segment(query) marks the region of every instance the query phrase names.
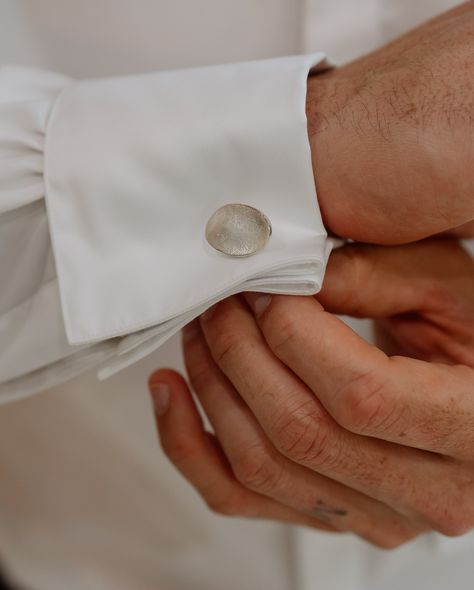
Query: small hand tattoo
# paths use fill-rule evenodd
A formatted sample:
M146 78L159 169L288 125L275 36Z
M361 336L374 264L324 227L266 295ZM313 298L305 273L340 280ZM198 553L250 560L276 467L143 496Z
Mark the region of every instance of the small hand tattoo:
M328 522L332 520L332 517L340 517L345 516L348 514L347 510L339 508L334 507L327 504L320 500L318 500L316 507L309 512L321 521Z

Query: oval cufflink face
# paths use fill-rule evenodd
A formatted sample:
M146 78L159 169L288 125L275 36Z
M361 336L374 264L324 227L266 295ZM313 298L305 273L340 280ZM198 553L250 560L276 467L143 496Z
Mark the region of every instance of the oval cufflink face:
M206 227L206 238L209 244L216 250L229 256L236 257L250 256L263 249L267 244L272 232L271 224L268 218L256 208L242 204L228 204L218 209L210 218Z

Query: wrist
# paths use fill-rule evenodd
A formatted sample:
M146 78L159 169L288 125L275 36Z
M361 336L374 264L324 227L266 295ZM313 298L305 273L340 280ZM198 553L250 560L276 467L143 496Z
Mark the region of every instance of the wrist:
M309 78L307 103L308 131L318 200L325 225L331 233L356 240L381 243L404 241L403 231L399 236L394 225L395 217L404 214L405 200L400 199L395 207L397 195L408 192L409 188L403 175L404 159L403 154L406 138L398 127L395 133L392 128L392 121L380 98L375 98L374 88L366 88L362 71L359 76L346 75L345 70L335 70ZM384 93L380 85L376 92Z
M470 152L465 146L469 134L465 128L454 131L445 128L442 117L435 108L427 114L426 81L407 67L379 63L369 57L359 62L308 78L307 102L308 129L317 194L324 223L329 232L354 240L384 244L407 243L449 230L472 219L472 197L467 198L471 181L466 160Z
M308 122L308 132L317 196L324 223L329 232L349 238L354 228L351 224L351 206L348 195L352 192L348 185L352 182L347 175L347 168L344 163L347 158L348 146L343 143L344 128L341 117L349 99L351 92L348 84L340 81L336 73L332 70L318 75L312 76L308 79L307 101L306 105Z

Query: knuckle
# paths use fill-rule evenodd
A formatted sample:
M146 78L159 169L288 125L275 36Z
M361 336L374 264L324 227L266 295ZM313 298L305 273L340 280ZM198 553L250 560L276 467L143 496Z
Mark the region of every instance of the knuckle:
M448 537L454 537L461 536L468 532L472 527L466 519L465 515L459 512L459 510L448 510L434 515L433 523L435 530Z
M185 462L190 462L196 454L196 450L195 445L192 440L182 436L175 436L172 438L166 438L161 440L161 446L165 454L174 465L179 465Z
M206 356L197 360L192 361L194 362L187 362L186 366L190 382L195 391L205 390L212 380L215 375L215 367Z
M345 385L337 392L335 397L340 400L333 414L336 421L344 428L358 434L368 434L391 428L400 419L393 398L384 394L386 384L369 372L362 374Z
M327 419L314 403L305 403L292 411L278 418L271 430L271 437L277 449L285 456L298 463L305 463L314 466L321 466L333 460L335 452L335 445L330 445Z
M385 550L393 550L409 542L421 534L425 529L415 524L411 521L400 515L395 518L388 518L382 522L378 519L370 519L368 528L362 536L373 545Z
M233 492L225 496L218 496L204 497L204 500L209 509L213 512L222 516L236 517L241 516L247 516L248 512L246 509L245 504L238 493Z
M370 542L375 546L380 549L389 551L396 549L414 539L415 534L405 534L403 535L388 535L383 538L372 539Z
M285 351L294 347L298 339L301 328L294 320L286 318L284 319L278 315L275 321L271 318L272 323L274 321L272 330L268 340L269 346L273 353L280 358L284 355Z
M256 449L251 449L250 452L245 452L232 463L232 467L235 477L245 488L265 494L270 494L274 492L278 485L281 477L281 471L269 455L264 451Z
M235 363L236 360L244 357L249 349L249 342L239 337L232 331L223 330L217 337L212 351L215 362L221 367L224 368L230 366Z
M468 505L473 503L468 501L464 494L444 494L436 498L432 497L426 500L420 511L422 516L429 524L432 528L443 535L450 537L460 536L471 530L473 524L472 513L472 508Z
M471 526L469 526L463 517L457 514L450 513L436 518L436 522L434 524L434 528L443 535L450 537L455 537L463 535L471 530Z

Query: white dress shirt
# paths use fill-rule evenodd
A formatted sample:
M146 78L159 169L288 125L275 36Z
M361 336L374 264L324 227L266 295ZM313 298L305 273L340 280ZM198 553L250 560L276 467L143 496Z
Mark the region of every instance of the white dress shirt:
M305 114L306 80L311 69L328 66L322 53L314 55L74 82L64 76L23 68L3 67L0 77L0 250L8 253L0 267L5 287L0 292L0 401L11 400L60 383L102 362L101 376L108 376L152 352L192 319L221 298L246 290L312 295L319 290L330 249L317 204ZM272 234L267 246L250 257L232 257L216 250L205 240L206 223L219 207L240 202L261 211L271 222Z
M98 382L95 370L34 397L0 407L0 557L8 573L23 586L36 590L238 590L259 588L277 590L389 590L403 586L444 590L449 585L461 590L471 589L473 534L455 540L430 535L392 553L378 551L352 536L335 536L273 524L213 516L164 459L158 447L145 382L151 369L165 365L182 369L178 338L173 338L154 353L107 380ZM200 0L145 0L80 2L76 0L1 0L0 5L0 53L3 63L50 70L78 79L113 76L267 58L323 49L338 61L352 57L455 2L439 0L379 0L356 2L348 0ZM34 291L44 279L58 279L49 243L49 227L41 199L45 195L40 181L30 209L32 222L15 223L13 246L0 260L3 293L19 280L18 288ZM57 358L63 358L65 347L88 347L94 355L99 343L71 344L67 339L58 297L46 329L40 313L35 325L30 315L23 325L35 355L43 354L41 343L59 340ZM1 345L0 364L22 333L13 331ZM52 76L46 100L53 100L65 78ZM116 339L135 338L134 334L104 340L101 346L112 346L108 362L117 356ZM40 158L30 160L36 180L43 178ZM32 261L29 272L14 274L14 268L22 269L23 255ZM229 202L226 194L219 194L214 206ZM51 363L55 379L67 378ZM13 221L17 212L1 216Z

